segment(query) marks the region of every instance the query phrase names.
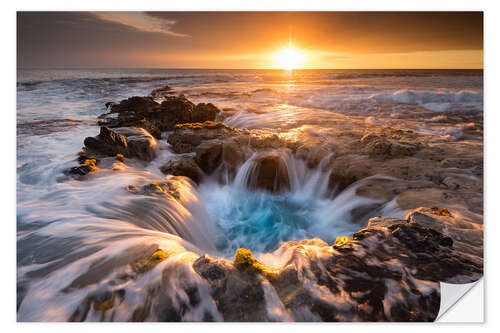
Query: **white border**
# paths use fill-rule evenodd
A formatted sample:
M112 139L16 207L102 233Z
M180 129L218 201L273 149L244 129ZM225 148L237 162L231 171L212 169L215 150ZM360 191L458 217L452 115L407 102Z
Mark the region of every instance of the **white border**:
M3 230L0 234L3 258L2 263L3 269L0 275L1 297L0 313L4 330L62 332L109 331L119 329L123 332L132 332L136 333L138 329L184 331L193 330L239 332L252 332L256 329L261 330L287 330L299 332L310 329L327 330L345 330L358 329L400 333L402 328L411 331L451 329L455 332L465 332L492 327L498 323L498 302L500 302L498 284L494 279L488 284L488 276L498 275L500 265L496 263L485 266L487 288L486 325L426 324L357 324L355 328L352 324L306 324L287 325L283 324L167 324L88 324L84 325L66 324L17 324L15 306L16 285L15 232L16 207L15 192L15 159L15 137L16 111L15 94L16 66L16 10L230 10L404 10L485 10L485 180L485 224L485 243L486 247L485 258L498 251L500 232L499 228L500 216L495 206L499 199L494 197L495 191L500 185L498 171L500 169L498 149L500 142L498 126L500 126L500 106L498 102L500 85L498 32L500 19L497 2L455 0L451 1L424 0L403 2L399 0L385 1L341 1L337 2L316 0L298 1L293 0L281 1L256 0L244 2L214 0L210 1L123 1L88 0L83 2L57 1L32 1L4 2L0 12L1 18L2 63L3 67L1 83L2 98L1 123L2 163L0 163L2 179L2 194L1 201ZM492 260L496 261L494 254Z

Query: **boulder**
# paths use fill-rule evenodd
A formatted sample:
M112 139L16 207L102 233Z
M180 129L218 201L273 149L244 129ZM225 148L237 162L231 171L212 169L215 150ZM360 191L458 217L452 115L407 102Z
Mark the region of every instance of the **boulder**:
M112 130L106 127L101 127L100 134L95 137L87 137L84 141L86 148L90 151L106 156L114 156L118 154L121 154L126 157L133 157L145 161L150 161L156 157L156 140L145 130L141 128L130 127L122 128L116 128Z
M141 127L151 132L157 138L161 138L161 131L169 131L173 130L176 124L197 122L214 121L220 110L211 103L206 104L202 103L196 105L183 96L172 96L165 94L163 90L159 91L155 91L151 92L156 96L161 93L163 100L161 104L156 102L152 97L143 97L135 96L117 103L108 104L110 112L100 116L99 125L112 128L121 127Z
M232 179L236 174L239 167L241 165L245 162L246 158L246 152L245 147L238 145L236 141L228 139L223 141L222 152L222 163L227 175Z
M194 270L208 282L211 287L213 297L217 305L219 312L223 315L224 321L235 322L239 322L270 321L266 309L266 301L261 280L258 275L249 273L247 271L239 270L231 263L223 259L216 260L204 254L193 265Z
M250 188L256 188L268 191L272 193L281 193L290 190L290 180L288 176L288 170L285 159L282 152L279 151L263 152L253 159L254 165L251 170L248 179Z
M201 103L197 104L192 113L191 117L190 122L199 122L201 123L207 121L214 121L220 111L218 108L211 103Z
M189 123L176 125L173 133L168 136L167 141L172 147L172 150L177 153L185 153L194 152L197 146L201 144L204 141L216 139L226 139L236 135L240 132L220 122L215 123L210 121L201 123Z
M222 160L222 153L223 141L215 139L217 140L213 140L205 141L196 147L195 153L196 152L195 160L202 170L208 174L211 174L221 164Z
M202 172L196 163L192 156L181 156L173 159L169 161L159 169L165 174L170 174L176 176L185 176L191 178L197 185L201 180Z
M144 113L156 108L160 105L154 101L152 97L146 97L134 96L124 100L119 103L107 103L107 105L110 109L110 113L121 113L125 112Z
M160 109L158 113L150 116L157 118L160 117L162 121L172 122L172 126L178 123L190 123L192 118L192 114L195 106L193 103L183 96L176 97L174 96L168 96L161 104ZM211 120L210 118L205 120Z

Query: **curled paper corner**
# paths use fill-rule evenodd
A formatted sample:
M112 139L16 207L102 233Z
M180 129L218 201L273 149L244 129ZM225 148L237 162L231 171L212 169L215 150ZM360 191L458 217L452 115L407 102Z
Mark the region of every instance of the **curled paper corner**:
M481 280L466 284L451 284L440 282L441 297L440 310L436 318L435 322L484 322L484 282L482 278Z

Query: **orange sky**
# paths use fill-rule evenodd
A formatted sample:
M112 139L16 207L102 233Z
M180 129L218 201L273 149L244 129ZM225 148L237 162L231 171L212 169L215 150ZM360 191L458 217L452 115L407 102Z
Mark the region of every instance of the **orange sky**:
M483 68L483 16L480 12L148 12L21 12L17 16L18 36L18 67L118 67L209 68L275 68L281 66L275 55L291 45L301 54L300 68Z

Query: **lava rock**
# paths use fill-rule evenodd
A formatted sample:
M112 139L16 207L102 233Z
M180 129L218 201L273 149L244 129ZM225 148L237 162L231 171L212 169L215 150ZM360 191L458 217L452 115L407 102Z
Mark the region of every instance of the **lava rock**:
M176 176L185 176L191 178L197 185L201 180L202 172L196 163L193 157L189 156L181 156L173 159L169 161L159 169L165 174L170 174Z
M110 108L111 113L134 112L135 113L145 113L152 109L157 108L159 104L154 101L152 97L146 97L134 96L124 100L119 103L106 103L106 106Z
M194 270L201 276L207 280L212 290L212 295L225 321L231 322L236 321L240 322L269 321L268 315L266 309L266 302L261 280L258 275L252 274L237 269L229 262L222 259L214 260L206 255L199 258L193 265Z
M173 177L173 178L167 180L161 181L156 181L139 187L135 185L128 185L126 188L127 191L134 194L150 196L163 196L170 197L176 199L181 198L181 192L179 188L181 185L178 178Z
M274 293L283 308L294 320L335 321L433 321L439 312L440 298L440 282L457 283L468 283L476 280L482 276L482 260L477 260L454 248L455 244L451 237L435 230L410 221L386 217L376 217L367 223L368 227L357 232L351 237L344 237L332 247L318 239L283 242L274 255L286 255L288 259L283 267L276 269L269 268L254 259L249 250L237 249L234 262L223 259L213 259L206 255L199 257L193 264L193 269L211 285L211 294L225 321L270 320L268 313L261 312L266 293ZM429 212L434 212L437 216L450 217L444 209L432 208ZM265 275L267 271L274 273Z
M223 142L219 140L212 140L208 141L205 141L196 147L196 155L195 160L202 170L209 174L215 171L216 168L221 164L222 158L222 152Z
M174 93L174 91L170 86L166 85L165 86L158 88L155 89L150 93L151 97L156 98L161 98L170 95Z
M414 155L423 146L419 143L414 143L407 141L399 140L395 138L390 138L385 136L369 133L362 137L360 140L364 147L364 153L365 153L372 157L380 156L381 157L389 158L393 157L410 156Z
M226 173L231 179L235 176L240 165L241 165L245 162L247 154L245 148L239 145L236 141L229 139L223 141L222 152L222 162L224 169Z
M272 193L281 193L290 190L290 180L288 174L288 170L282 152L273 151L262 153L254 158L254 166L248 178L250 183L248 185L252 188L256 188L268 191Z
M134 157L146 161L150 161L156 157L156 140L145 130L141 128L128 127L126 128L117 128L112 130L106 127L101 127L100 134L95 137L88 137L83 141L87 149L93 152L107 156L114 156L118 154L121 154L127 157Z
M197 104L192 113L191 117L190 122L199 122L201 123L207 121L214 121L220 111L218 108L211 103L201 103Z
M172 147L172 150L177 153L185 153L194 152L197 146L201 144L204 141L219 139L224 140L236 135L240 132L232 128L221 123L206 122L202 123L190 123L177 125L173 133L168 136L167 141Z
M110 112L99 116L100 120L99 125L112 128L121 127L140 127L144 128L153 134L157 138L161 138L161 131L172 131L175 125L181 123L186 123L210 121L214 121L220 110L211 103L206 104L202 103L196 105L183 96L171 96L164 94L165 90L155 90L151 93L156 96L161 93L163 100L161 104L156 102L151 96L143 97L135 96L117 103L108 104Z

